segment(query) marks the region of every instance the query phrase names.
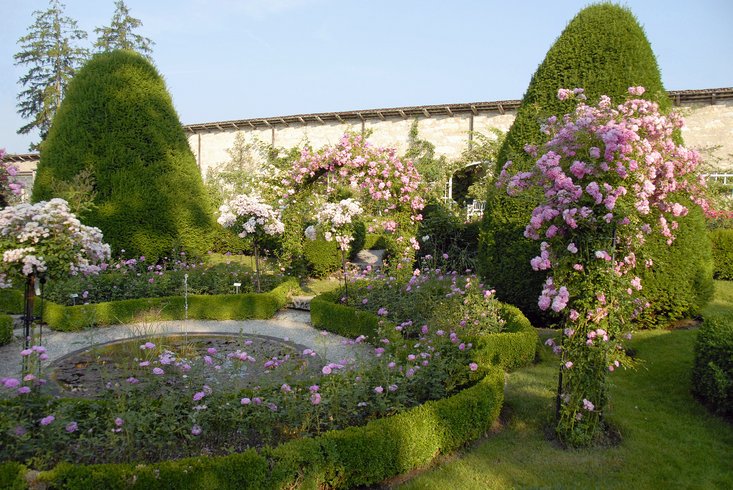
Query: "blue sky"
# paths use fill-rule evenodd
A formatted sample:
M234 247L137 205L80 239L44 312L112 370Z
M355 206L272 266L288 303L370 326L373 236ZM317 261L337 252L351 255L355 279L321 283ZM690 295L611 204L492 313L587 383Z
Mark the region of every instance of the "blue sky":
M156 41L153 58L165 78L183 124L242 118L414 105L484 101L521 98L536 67L569 20L589 2L582 0L527 1L481 0L126 0L132 15L144 21L140 33ZM633 0L625 2L643 25L657 57L667 90L733 87L733 2L729 0ZM16 111L17 80L27 69L12 65L17 42L33 21L32 11L47 9L48 0L0 0L3 27L0 31L0 106L0 147L11 153L23 153L35 137L15 134L23 123ZM108 24L114 10L113 0L66 0L66 13L94 38L93 28Z

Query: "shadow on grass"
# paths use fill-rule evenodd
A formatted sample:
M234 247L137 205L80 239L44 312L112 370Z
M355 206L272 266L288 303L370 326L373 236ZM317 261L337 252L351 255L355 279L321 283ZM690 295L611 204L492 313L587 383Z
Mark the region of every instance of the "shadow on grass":
M404 488L634 488L733 488L733 427L708 413L690 394L690 375L696 330L641 332L631 343L640 362L636 370L617 372L609 378L612 383L608 421L623 436L619 446L578 450L561 449L547 434L551 431L557 375L557 359L543 346L538 364L508 374L503 430L489 437L456 459L423 474L405 484Z

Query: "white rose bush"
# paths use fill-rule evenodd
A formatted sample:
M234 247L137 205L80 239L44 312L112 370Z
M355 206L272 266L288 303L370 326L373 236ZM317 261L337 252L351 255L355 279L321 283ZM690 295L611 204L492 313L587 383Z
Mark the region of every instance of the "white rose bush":
M268 236L274 236L281 235L284 231L284 225L281 219L281 214L263 201L257 194L250 195L237 195L219 208L221 214L218 219L218 223L227 228L232 228L237 231L240 238L252 240L254 246L257 288L257 292L261 292L260 281L259 248L262 239Z

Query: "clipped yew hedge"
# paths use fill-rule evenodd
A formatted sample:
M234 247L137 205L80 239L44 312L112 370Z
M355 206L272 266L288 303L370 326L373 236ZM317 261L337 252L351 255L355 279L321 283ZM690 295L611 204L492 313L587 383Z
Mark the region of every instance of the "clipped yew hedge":
M4 345L8 343L12 340L13 336L13 318L8 315L4 314L0 314L0 346Z
M692 375L693 381L692 385L694 394L715 413L726 416L733 417L733 316L720 314L706 317L704 322L699 331L695 347L695 357Z
M74 306L64 306L48 301L44 302L43 319L52 329L60 331L77 331L92 325L100 326L134 322L139 319L140 315L152 310L156 315L156 320L184 320L184 296L171 296L169 297L136 299ZM281 308L287 304L289 292L298 287L297 281L291 277L269 292L219 295L188 295L188 318L218 320L265 319L270 318Z
M717 229L709 232L709 235L712 247L712 253L714 265L714 278L722 280L733 280L733 229Z
M292 488L349 488L376 484L386 479L428 464L441 454L449 453L486 433L498 417L503 401L504 376L502 370L493 367L485 377L474 386L448 398L427 402L397 415L372 421L364 426L331 431L317 437L301 439L258 451L252 449L236 454L214 457L204 456L151 464L116 464L82 465L64 463L35 476L36 484L55 489L94 490L135 489L269 489ZM0 488L23 488L25 467L16 463L0 463Z

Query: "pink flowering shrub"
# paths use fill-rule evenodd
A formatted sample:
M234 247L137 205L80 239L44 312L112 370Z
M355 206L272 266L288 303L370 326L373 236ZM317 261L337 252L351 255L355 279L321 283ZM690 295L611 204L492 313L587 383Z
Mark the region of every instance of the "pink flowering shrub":
M344 252L348 250L350 244L353 240L353 226L355 223L355 219L363 213L363 209L358 201L350 198L342 200L337 203L325 203L319 211L317 215L318 226L322 229L323 234L326 241L331 241L335 240L338 244L341 251ZM306 237L314 241L316 237L315 229L309 226L305 233Z
M289 176L283 179L282 184L286 190L285 201L292 202L304 188L312 189L314 184L320 183L319 191L323 193L327 201L346 189L358 199L365 214L369 216L372 222L367 223L372 229L386 231L389 248L396 258L395 267L405 270L405 264L412 261L419 245L414 237L418 222L422 219L421 211L425 204L420 188L421 178L411 161L402 161L393 149L375 147L358 134L345 134L337 144L314 151L308 148L303 149L299 158L294 164Z
M561 100L576 99L576 111L559 118L552 115L542 129L551 139L541 148L525 148L537 159L533 170L510 175L511 162L507 162L498 181L512 196L531 189L544 193L544 203L534 208L524 236L541 242L538 256L530 260L534 271L550 271L538 301L539 308L561 314L566 326L560 344L549 343L562 358L558 436L569 445L583 445L592 442L603 428L603 413L607 404L606 375L627 362L621 340L630 330L630 320L645 307L642 281L636 274L637 266L652 266L653 257L644 258L642 245L652 233L662 233L668 245L674 243L677 219L688 214L688 208L675 197L684 195L707 211L710 207L704 197L705 183L696 173L699 162L699 154L673 142L673 133L684 124L678 114L662 115L656 103L634 97L615 107L606 95L595 105L587 105L582 89L569 90L559 89L558 96ZM644 87L630 87L629 95L642 95Z

